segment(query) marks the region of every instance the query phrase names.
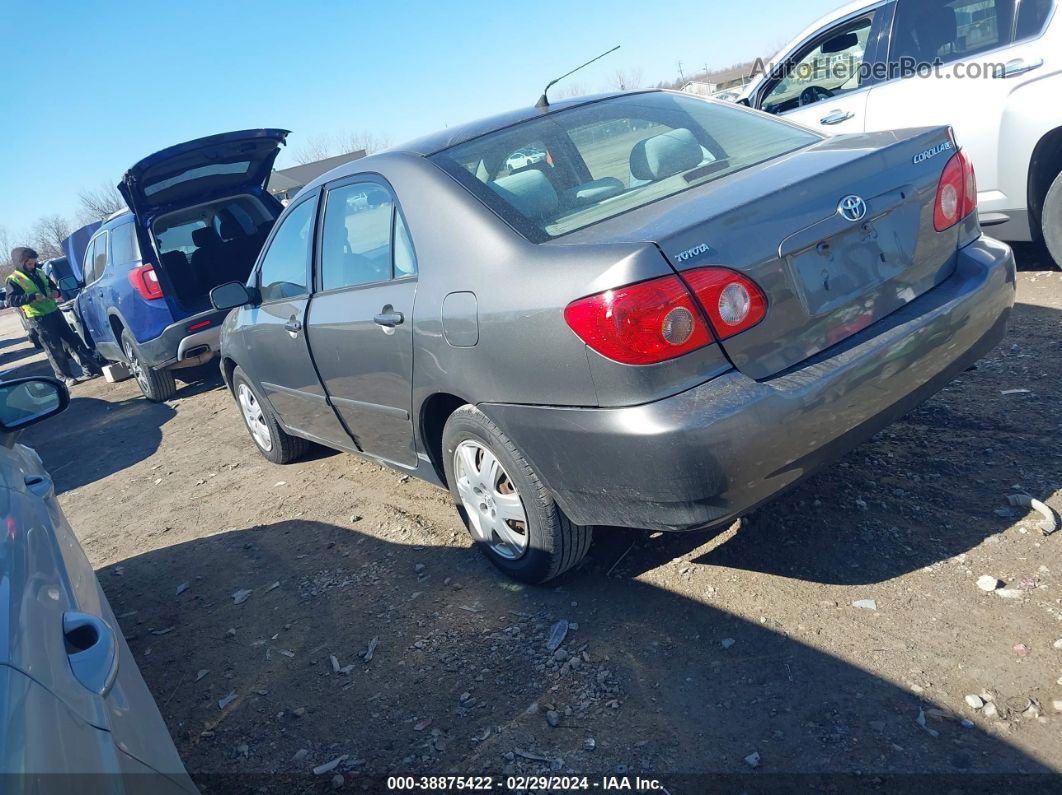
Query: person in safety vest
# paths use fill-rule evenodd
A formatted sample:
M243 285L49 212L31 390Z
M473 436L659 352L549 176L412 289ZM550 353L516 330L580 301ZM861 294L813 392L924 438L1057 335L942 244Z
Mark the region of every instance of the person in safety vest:
M101 374L92 354L77 334L70 328L58 307L57 300L61 297L58 288L43 272L37 270L38 258L37 252L27 247L17 247L11 251L11 259L15 269L6 279L7 306L17 307L36 330L56 377L71 386L81 380L74 377L68 370L67 350L76 358L87 377L95 377Z

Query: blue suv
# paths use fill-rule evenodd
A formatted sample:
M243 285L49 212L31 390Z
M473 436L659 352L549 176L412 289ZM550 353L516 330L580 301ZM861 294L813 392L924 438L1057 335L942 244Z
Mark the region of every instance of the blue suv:
M230 281L246 282L262 245L283 206L266 189L273 163L289 131L277 129L258 129L220 134L180 144L150 155L129 169L118 187L130 208L108 218L90 240L85 251L83 288L76 298L76 310L86 335L103 358L128 365L147 399L164 402L176 393L173 370L204 364L218 353L220 326L227 312L213 309L208 298L211 288Z

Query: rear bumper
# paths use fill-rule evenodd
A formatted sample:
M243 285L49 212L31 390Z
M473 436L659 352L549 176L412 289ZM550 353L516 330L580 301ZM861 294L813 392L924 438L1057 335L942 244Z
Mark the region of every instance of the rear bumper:
M582 525L611 525L669 531L693 530L725 524L839 457L931 396L1001 342L1014 298L1015 262L1008 246L983 237L959 252L956 270L947 281L871 327L790 370L759 382L733 370L682 394L642 406L617 409L588 409L489 404L479 406L522 449L569 518Z
M220 328L229 310L221 311L212 310L185 318L164 328L161 334L151 340L138 343L140 358L147 365L156 369L181 365L189 360L198 359L201 353L216 354L220 349ZM209 321L210 325L204 328L190 331L189 327ZM204 358L193 363L203 363Z

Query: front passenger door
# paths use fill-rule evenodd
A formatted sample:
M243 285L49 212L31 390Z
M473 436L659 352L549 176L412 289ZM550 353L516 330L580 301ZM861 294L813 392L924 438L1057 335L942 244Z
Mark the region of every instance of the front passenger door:
M313 355L330 400L362 452L409 467L417 464L411 415L413 350L412 317L417 279L417 265L408 229L388 183L362 175L327 188L318 259L317 290L308 313L308 334Z
M259 305L241 309L237 320L246 341L247 355L239 364L260 387L283 424L297 434L340 447L349 447L349 439L329 404L310 357L304 326L311 272L310 261L316 222L317 199L315 194L295 206L281 219L265 249L258 269L253 278L260 295Z
M769 77L758 92L755 101L756 107L829 135L864 132L868 84L873 80L865 65L873 62L878 40L878 20L882 12L878 10L844 21L818 33L815 37L784 57L789 66L785 74Z

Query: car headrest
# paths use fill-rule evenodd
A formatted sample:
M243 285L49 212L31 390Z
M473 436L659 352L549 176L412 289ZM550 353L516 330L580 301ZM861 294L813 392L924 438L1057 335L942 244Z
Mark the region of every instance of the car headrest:
M161 254L160 259L163 266L172 274L188 267L188 257L183 251L177 250L166 252Z
M640 141L633 149L630 156L631 175L640 180L659 180L694 168L703 160L704 156L700 145L691 131L684 128L679 128Z
M929 63L940 54L940 49L946 44L955 42L958 34L956 17L954 9L946 5L934 5L919 10L919 17L914 26L912 34L916 44L916 56Z
M219 230L221 238L227 241L242 237L246 234L242 227L234 217L221 217L219 214Z
M212 226L205 227L193 230L192 235L193 242L197 248L203 248L218 244L222 242L218 234Z
M537 169L531 169L499 178L488 185L521 213L531 219L542 219L555 213L559 205L559 200L555 188L543 172Z

